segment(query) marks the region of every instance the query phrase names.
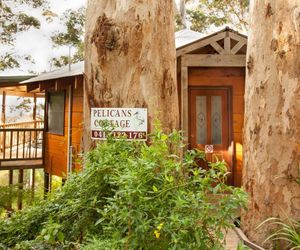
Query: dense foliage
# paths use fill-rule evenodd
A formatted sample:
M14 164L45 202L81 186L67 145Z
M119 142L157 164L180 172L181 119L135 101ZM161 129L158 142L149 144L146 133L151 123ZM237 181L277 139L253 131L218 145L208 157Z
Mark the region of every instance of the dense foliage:
M198 0L196 7L191 8L187 9L187 16L191 23L191 29L197 31L201 32L205 31L213 26L217 26L228 25L233 28L237 29L241 31L247 31L248 27L248 21L247 23L249 8L249 0Z
M31 28L39 29L41 25L40 20L34 16L30 13L26 13L20 9L23 5L29 8L39 8L43 16L50 18L52 12L47 9L48 0L0 0L0 42L2 45L6 45L6 51L0 54L0 71L1 71L7 68L12 68L19 67L20 60L32 61L31 55L16 55L14 49L15 40L18 33L27 31Z
M60 20L63 27L67 27L65 31L56 31L51 37L52 42L55 47L64 46L69 46L75 49L75 53L73 55L71 59L71 63L75 63L84 60L84 34L85 12L85 7L81 7L80 9L74 10L69 9L63 13L63 15ZM59 67L69 64L69 55L64 55L57 58L52 58L52 63L53 61L54 66Z
M45 19L49 23L59 16L51 10L50 5L51 0L2 0L0 3L0 43L5 46L5 50L0 55L0 71L10 68L19 68L22 62L29 61L34 64L33 58L29 55L21 55L15 50L16 36L20 33L25 32L32 28L39 29L41 28L42 19ZM64 12L60 21L65 31L57 31L50 35L54 46L60 46L64 45L73 46L76 51L72 59L72 62L76 62L83 59L83 30L85 15L84 9L83 7L76 10L72 10L70 9ZM58 58L53 58L52 60L56 66L61 66L68 63L68 55L65 55Z
M61 190L48 199L19 213L15 213L12 218L0 221L0 242L6 247L14 247L18 249L50 249L54 247L58 249L68 248L103 249L221 249L225 231L233 225L233 220L238 209L245 206L246 194L240 189L225 185L227 170L224 162L210 163L207 169L199 167L197 162L205 156L202 152L193 150L186 153L182 160L180 156L182 151L181 137L176 131L168 135L158 132L153 135L150 144L138 142L114 141L110 139L106 142L98 144L96 148L89 153L86 160L85 168L81 173L72 176Z
M227 25L233 28L244 32L248 30L248 22L249 4L249 0L184 0L180 0L180 7L175 17L176 25L176 29L180 30L189 26L190 29L200 32L205 32L209 30L213 27L218 27L223 25Z

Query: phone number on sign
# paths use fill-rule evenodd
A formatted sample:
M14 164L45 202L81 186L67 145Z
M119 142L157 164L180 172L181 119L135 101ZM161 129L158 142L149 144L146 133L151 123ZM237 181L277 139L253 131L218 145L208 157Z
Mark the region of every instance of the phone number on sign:
M145 132L138 132L128 131L124 132L116 131L112 131L111 134L113 138L122 138L132 140L146 140L147 138L147 133ZM107 133L103 131L92 131L92 138L99 139L105 139Z

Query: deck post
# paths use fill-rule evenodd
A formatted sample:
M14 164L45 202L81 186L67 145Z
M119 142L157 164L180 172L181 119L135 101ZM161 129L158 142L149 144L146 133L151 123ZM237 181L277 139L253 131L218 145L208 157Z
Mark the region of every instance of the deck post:
M12 194L11 190L13 183L13 170L9 170L9 182L8 182L10 190L9 193L10 193L9 196L9 200L7 210L7 216L10 217L12 212Z
M30 178L31 195L32 202L34 201L35 189L35 169L31 169Z
M24 174L24 170L22 169L19 170L18 183L19 187L18 200L18 210L21 210L22 209L22 205L23 191Z
M50 174L46 172L44 172L44 196L45 196L49 193L50 189Z
M30 182L32 194L32 201L34 200L35 184L35 169L31 169L30 172ZM33 109L33 114L34 128L37 128L36 112L37 108L37 100L36 93L34 93L33 100L34 104ZM34 136L34 140L36 144L36 148L37 146L38 138L37 133L35 133ZM36 154L37 147L36 149L35 152L35 157L37 153Z

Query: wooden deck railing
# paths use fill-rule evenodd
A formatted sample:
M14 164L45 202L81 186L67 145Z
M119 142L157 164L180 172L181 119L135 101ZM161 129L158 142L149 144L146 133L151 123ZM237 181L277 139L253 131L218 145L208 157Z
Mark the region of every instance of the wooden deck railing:
M44 126L44 121L37 120L33 120L33 121L20 122L10 123L4 123L0 124L0 129L9 128L39 128L43 128Z
M0 124L0 161L26 160L43 159L44 130L42 121L31 121L29 122L25 122L5 124Z
M0 160L24 160L43 159L44 128L28 128L22 129L14 128L10 129L0 129L0 138L2 139L0 149Z
M35 170L44 167L44 123L41 121L32 121L28 122L24 122L5 124L0 124L0 170L9 170L8 183L9 185L13 185L14 181L14 173L18 170L18 177L17 181L19 186L20 191L18 195L17 205L17 209L22 209L23 204L22 191L24 184L24 171L30 170L30 186L32 190L32 194L34 197L35 183ZM8 217L14 210L12 200L7 207Z

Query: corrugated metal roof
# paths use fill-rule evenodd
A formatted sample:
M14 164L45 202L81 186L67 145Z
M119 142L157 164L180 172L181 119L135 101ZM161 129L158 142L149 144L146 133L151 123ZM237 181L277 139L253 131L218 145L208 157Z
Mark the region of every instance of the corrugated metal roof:
M69 70L69 66L65 66L53 71L45 73L43 73L39 75L38 76L25 81L21 82L21 84L27 83L38 82L49 80L51 80L61 78L68 77L72 76L81 75L84 73L84 63L83 61L71 65L71 70Z
M175 41L176 49L180 48L191 43L200 39L206 36L204 34L187 29L185 29L180 31L179 31L175 33Z

